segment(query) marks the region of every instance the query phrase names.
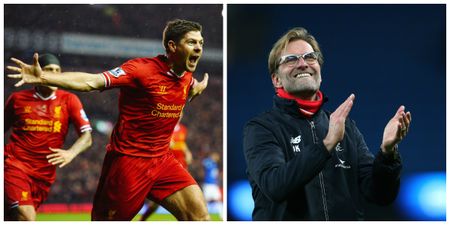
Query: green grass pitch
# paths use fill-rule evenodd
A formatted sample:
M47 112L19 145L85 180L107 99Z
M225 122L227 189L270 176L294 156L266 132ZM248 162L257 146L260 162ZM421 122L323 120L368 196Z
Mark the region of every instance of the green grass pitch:
M89 213L38 213L37 216L37 221L90 221L91 218ZM170 214L154 214L147 220L150 221L176 221L175 217L174 217ZM218 214L210 214L211 220L214 221L221 221L221 220ZM133 220L133 221L137 221L140 217L140 215L137 215Z

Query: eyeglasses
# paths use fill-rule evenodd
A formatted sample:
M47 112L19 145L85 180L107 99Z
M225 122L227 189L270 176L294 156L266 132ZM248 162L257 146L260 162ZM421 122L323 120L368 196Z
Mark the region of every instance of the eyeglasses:
M300 58L304 58L303 59L308 65L312 65L316 63L317 63L319 56L320 53L318 52L308 52L310 53L300 54L301 55L292 54L281 56L280 59L278 66L282 65L283 64L289 67L294 67L299 62Z

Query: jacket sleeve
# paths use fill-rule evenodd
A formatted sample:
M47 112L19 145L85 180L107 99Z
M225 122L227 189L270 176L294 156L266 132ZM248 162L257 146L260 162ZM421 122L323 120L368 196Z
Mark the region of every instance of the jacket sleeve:
M400 184L400 174L402 166L400 157L388 157L382 154L381 149L377 154L375 158L371 152L370 152L364 140L363 136L353 123L358 151L358 170L360 190L368 201L381 205L386 205L393 202L397 196Z
M244 152L247 165L247 171L250 177L254 180L265 196L273 201L280 202L286 200L290 194L296 191L307 183L323 169L327 160L331 157L327 150L322 142L316 144L309 148L302 149L301 154L296 154L291 160L287 161L284 153L286 150L282 149L271 130L271 128L254 121L250 121L244 128Z

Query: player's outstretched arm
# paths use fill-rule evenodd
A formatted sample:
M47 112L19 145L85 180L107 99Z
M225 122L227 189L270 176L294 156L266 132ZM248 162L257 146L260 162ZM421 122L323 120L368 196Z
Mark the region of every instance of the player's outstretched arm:
M198 82L194 77L194 83L191 88L189 94L189 101L191 101L197 96L201 94L207 86L209 77L208 73L205 73L204 76L203 80L200 82Z
M78 155L82 152L88 149L92 144L92 139L91 132L89 131L85 131L68 150L52 148L49 149L54 153L47 155L48 162L61 168L68 164Z
M14 72L17 72L17 74L8 74L8 78L21 79L14 85L18 87L24 84L30 84L45 85L61 87L61 88L79 91L89 91L102 89L104 86L104 82L103 78L101 74L93 74L81 72L65 72L60 74L56 73L42 71L38 61L38 53L35 53L33 57L33 64L31 65L25 63L20 60L15 58L10 58L17 66L7 66L7 69Z

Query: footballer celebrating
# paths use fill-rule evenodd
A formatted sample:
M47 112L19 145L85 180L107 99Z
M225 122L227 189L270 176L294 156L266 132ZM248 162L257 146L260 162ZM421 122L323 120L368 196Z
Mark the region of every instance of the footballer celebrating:
M16 87L26 83L51 85L79 91L87 91L120 88L119 103L119 117L112 133L105 157L100 179L94 199L92 213L92 220L132 220L141 208L147 198L163 206L179 220L209 220L209 216L201 189L192 177L173 156L169 149L171 136L187 100L191 100L206 88L209 74L204 74L204 78L200 83L192 77L203 51L202 27L199 23L176 19L167 23L163 33L163 44L167 54L148 58L138 58L127 61L119 67L99 74L94 74L79 72L69 72L58 75L42 71L35 53L33 65L28 65L17 59L11 58L19 67L9 66L7 68L20 74L7 75L12 78L20 79Z
M47 197L56 175L56 165L63 167L72 161L76 156L90 147L92 143L91 126L80 101L76 95L50 86L37 85L35 88L16 92L9 96L5 105L5 131L12 129L8 143L5 147L4 156L5 220L35 221L36 217L36 211ZM57 74L61 72L59 60L53 54L43 54L37 59L42 67L42 71L49 74ZM73 123L80 136L72 146L67 150L60 149L63 145L65 137L68 132L69 122Z

